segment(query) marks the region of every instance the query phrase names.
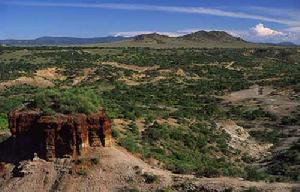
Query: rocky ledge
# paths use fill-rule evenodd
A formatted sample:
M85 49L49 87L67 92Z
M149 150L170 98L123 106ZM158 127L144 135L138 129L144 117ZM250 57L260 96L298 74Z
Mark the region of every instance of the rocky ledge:
M8 114L9 122L9 126L13 139L13 149L20 158L32 158L35 153L41 158L47 160L51 160L55 158L68 157L74 158L84 152L90 147L105 146L111 146L111 121L106 115L104 110L90 115L81 114L71 115L58 114L54 116L43 115L37 110L19 109L13 111Z

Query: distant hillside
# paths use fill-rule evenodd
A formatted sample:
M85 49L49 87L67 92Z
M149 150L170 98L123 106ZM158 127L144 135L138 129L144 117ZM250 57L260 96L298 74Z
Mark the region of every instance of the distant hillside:
M200 31L178 37L170 37L166 35L162 35L157 33L145 34L138 35L134 37L124 37L120 36L114 37L113 36L92 38L85 38L63 37L41 37L36 39L30 40L0 40L0 44L11 46L47 46L49 45L66 46L70 45L75 46L93 46L116 47L141 47L164 48L194 48L212 48L216 47L227 48L253 47L270 46L275 46L272 44L264 44L254 43L248 42L238 37L235 37L223 31Z
M184 47L188 48L191 47L200 48L205 47L209 48L216 47L253 47L264 46L261 44L257 44L246 41L238 37L235 37L223 31L209 31L211 32L203 31L199 31L194 33L189 34L178 37L171 37L164 35L162 35L155 33L138 35L130 39L125 40L118 42L114 42L107 44L99 44L99 46L118 47L142 47L165 48L175 48Z
M235 42L241 42L245 43L246 41L238 37L235 37L223 31L208 31L210 32L204 31L199 31L197 32L196 32L179 37L181 39L190 41L209 42L207 41L224 42L228 43Z
M67 37L41 37L36 39L30 40L16 40L12 39L8 40L0 40L0 44L2 44L14 46L32 46L51 45L79 45L88 44L103 43L107 43L124 40L129 38L119 36L117 37L109 36L107 37L85 38Z
M277 43L277 45L284 46L297 46L295 43L291 42L279 42L281 43Z
M153 33L149 34L144 34L138 35L133 38L133 41L140 43L147 43L147 42L151 43L155 42L159 44L162 43L166 43L170 41L174 40L177 38L167 36L165 35L161 35L157 33Z

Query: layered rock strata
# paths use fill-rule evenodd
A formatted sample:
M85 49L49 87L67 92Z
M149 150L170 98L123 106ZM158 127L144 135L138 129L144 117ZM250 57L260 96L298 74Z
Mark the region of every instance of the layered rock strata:
M8 114L9 122L9 126L11 133L14 138L14 149L21 158L28 157L28 158L33 157L34 153L35 153L41 158L48 160L55 158L66 157L66 156L75 157L81 154L89 147L106 146L111 146L111 121L106 115L104 111L89 115L82 114L68 115L58 114L54 116L50 116L42 115L39 111L19 109L11 112Z

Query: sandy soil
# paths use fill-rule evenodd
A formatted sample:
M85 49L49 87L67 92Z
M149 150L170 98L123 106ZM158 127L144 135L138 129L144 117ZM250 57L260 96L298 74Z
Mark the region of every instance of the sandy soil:
M96 191L107 192L111 192L118 191L125 188L134 188L143 191L156 191L157 189L182 183L190 182L197 186L201 186L208 189L216 189L233 187L235 191L240 191L254 186L263 191L274 192L279 192L288 191L293 187L300 187L300 184L282 183L274 183L256 182L244 181L238 178L229 178L225 177L215 178L196 178L191 175L178 175L149 165L136 156L117 146L103 148L93 148L85 156L87 159L96 155L100 155L100 163L88 169L86 176L80 176L74 173L70 174L70 159L62 159L52 162L48 162L38 159L26 162L25 170L26 174L22 177L9 177L5 180L0 180L0 191L7 192L31 191L34 192L51 191L78 192L92 192ZM158 180L152 183L145 182L144 173L158 176Z
M217 127L222 130L223 130L228 134L229 134L231 138L229 144L229 146L236 150L238 150L242 152L242 154L247 154L251 156L253 158L258 159L269 154L268 150L274 145L270 144L263 144L256 141L250 136L247 130L242 127L237 125L234 121L230 120L224 120L216 122Z
M31 77L21 77L14 80L11 80L0 83L0 90L2 90L11 87L21 85L28 85L36 87L45 88L55 86L53 85L55 84L50 81L41 77L35 76Z
M132 70L138 72L144 72L150 70L155 70L159 69L160 66L158 65L151 66L147 67L143 67L135 65L123 64L115 62L103 62L98 64L105 65L110 65L114 67L126 69Z
M0 90L2 90L11 87L22 85L29 85L35 87L45 88L54 86L53 80L63 80L67 78L59 73L59 69L55 68L47 68L45 69L37 70L36 73L34 73L32 77L23 76L18 78L14 80L10 80L0 83Z
M248 89L235 92L233 92L227 95L222 97L225 103L232 105L249 106L256 107L261 106L265 111L269 112L277 117L277 122L268 122L273 124L273 129L279 129L280 133L284 133L287 137L280 138L280 140L273 150L273 152L277 152L288 148L296 141L300 138L300 126L288 126L282 125L278 126L282 117L286 116L290 116L292 111L298 110L300 105L300 100L292 100L289 96L289 92L281 91L276 90L271 87L259 87L258 85L254 85ZM250 123L251 129L255 129L260 128L260 130L263 130L265 122L261 122L255 121L254 125Z
M82 74L77 76L73 79L73 81L72 85L77 85L81 83L83 81L89 78L96 70L94 67L94 69L92 68L85 68L81 70Z

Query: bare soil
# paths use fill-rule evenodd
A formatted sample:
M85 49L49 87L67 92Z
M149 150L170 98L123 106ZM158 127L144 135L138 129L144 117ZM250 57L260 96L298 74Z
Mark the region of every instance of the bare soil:
M289 191L293 188L300 188L300 184L284 183L277 183L255 182L245 181L240 178L230 178L226 177L214 178L197 178L191 175L182 175L174 174L168 171L151 166L119 146L115 146L104 148L92 148L84 157L86 160L99 155L100 159L100 163L91 167L87 167L85 174L80 175L76 173L70 173L71 167L71 163L70 159L62 159L52 162L48 162L38 159L31 161L27 161L23 167L24 176L20 177L13 177L9 174L1 178L0 183L0 191L7 192L23 192L27 191L38 192L47 191L86 192L84 191L93 192L93 191L110 192L119 191L123 189L138 189L142 191L154 191L165 187L169 187L178 192L174 186L183 183L192 183L197 186L201 186L202 189L224 189L232 187L236 191L240 191L252 187L256 187L262 191L277 192ZM144 175L156 175L158 179L152 182L148 183Z

